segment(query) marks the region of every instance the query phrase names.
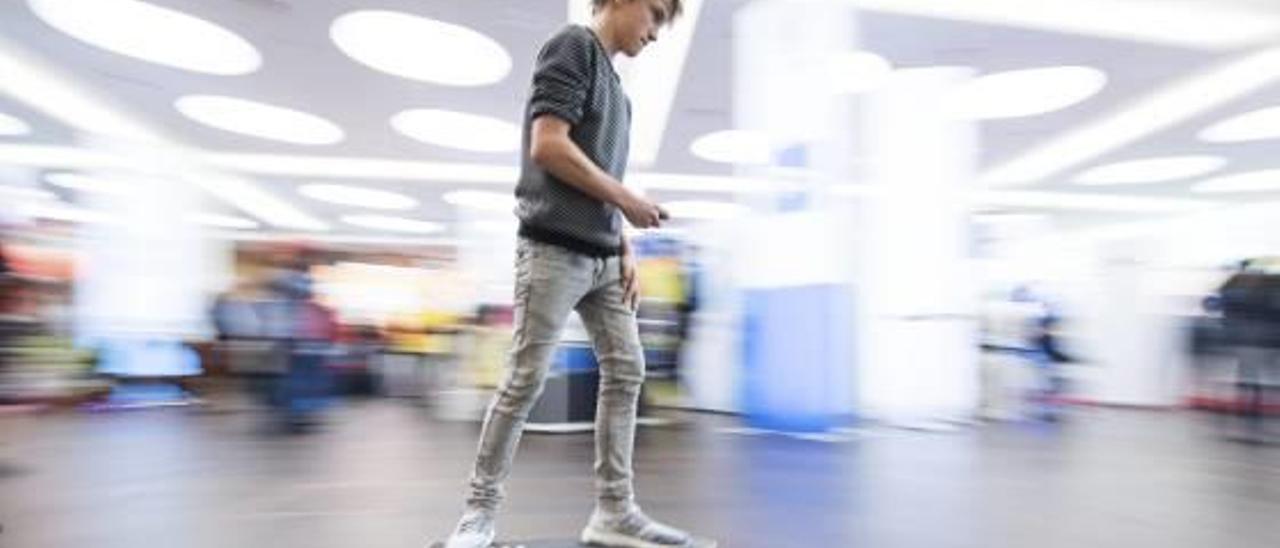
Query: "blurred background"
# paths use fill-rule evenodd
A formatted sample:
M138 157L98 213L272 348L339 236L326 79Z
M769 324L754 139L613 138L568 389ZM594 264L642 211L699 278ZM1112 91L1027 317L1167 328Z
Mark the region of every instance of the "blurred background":
M660 229L635 232L644 295L639 313L648 366L637 458L640 498L650 510L732 547L851 546L1277 546L1280 499L1280 160L1280 5L1272 0L684 0L684 16L639 58L616 60L634 108L628 184L668 208L673 218ZM0 0L0 546L419 546L448 532L458 512L482 412L502 375L511 333L520 117L539 45L566 23L590 21L590 0ZM585 331L571 320L518 460L501 532L514 539L572 537L591 507L591 427L598 376Z

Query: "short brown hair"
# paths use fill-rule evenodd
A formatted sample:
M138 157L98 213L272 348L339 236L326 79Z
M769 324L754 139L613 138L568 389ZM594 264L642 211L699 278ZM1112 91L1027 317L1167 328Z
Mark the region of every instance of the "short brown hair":
M666 19L662 22L668 24L674 21L677 17L681 15L683 7L682 0L664 0L668 10ZM614 0L592 0L592 8L594 12L604 8L607 4Z

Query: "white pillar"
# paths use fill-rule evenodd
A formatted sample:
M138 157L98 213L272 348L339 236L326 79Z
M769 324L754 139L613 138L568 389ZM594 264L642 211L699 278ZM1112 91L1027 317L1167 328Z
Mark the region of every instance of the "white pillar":
M833 92L828 76L832 56L852 48L856 40L856 15L848 6L824 1L758 2L742 8L734 17L733 129L758 132L771 143L773 158L766 166L738 166L737 174L767 179L778 174L778 168L800 168L811 174L795 189L789 188L777 193L739 196L756 211L734 233L732 250L735 275L742 291L742 355L727 373L741 373L742 408L761 426L803 430L828 428L853 411L851 380L853 370L850 290L847 256L851 253L850 233L825 199L824 185L845 175L853 120L848 98Z
M209 252L212 241L191 218L201 209L204 196L195 186L181 179L180 173L165 168L167 162L142 148L132 149L117 142L89 143L105 150L130 157L136 166L154 166L154 171L105 170L86 174L107 181L115 191L78 193L101 218L101 222L81 225L77 238L84 266L76 281L77 340L90 345L123 341L167 343L171 348L182 341L206 337L209 333L209 303L213 283L228 266L212 263L221 255ZM105 372L122 375L167 376L194 374L199 372L190 354L171 360L108 360Z
M977 402L977 362L976 305L969 253L970 242L966 198L975 168L976 133L972 125L949 117L942 106L956 85L971 76L968 69L942 68L899 71L881 88L868 97L863 135L875 193L862 203L864 240L858 296L861 309L858 322L860 367L857 382L862 413L895 422L969 417Z

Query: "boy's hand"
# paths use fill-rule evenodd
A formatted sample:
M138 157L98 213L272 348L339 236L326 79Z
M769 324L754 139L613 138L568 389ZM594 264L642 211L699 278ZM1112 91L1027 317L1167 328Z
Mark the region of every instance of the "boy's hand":
M623 303L633 312L637 311L639 302L640 291L640 287L638 279L636 262L633 254L628 248L623 254L620 261L621 275L620 281L623 288Z
M640 229L660 227L661 221L669 218L669 214L659 206L635 194L628 191L624 200L619 206L624 215L633 226Z

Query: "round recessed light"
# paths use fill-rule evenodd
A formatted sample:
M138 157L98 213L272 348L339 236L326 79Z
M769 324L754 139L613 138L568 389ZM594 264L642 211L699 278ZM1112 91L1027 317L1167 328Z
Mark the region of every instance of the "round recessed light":
M1227 159L1218 156L1200 155L1151 158L1127 161L1100 166L1087 170L1076 177L1075 181L1080 184L1092 186L1151 183L1168 181L1200 176L1219 170L1227 164Z
M770 162L772 155L772 149L767 137L757 132L744 130L725 130L702 135L691 144L690 149L693 154L708 161L733 164L756 165L764 165Z
M250 219L242 217L226 215L206 213L192 215L191 222L205 226L215 228L220 228L250 230L260 228L260 223Z
M56 172L44 174L43 180L51 185L75 191L105 194L127 194L133 191L136 186L126 181L115 179L111 179L70 172Z
M828 84L833 92L840 93L859 93L874 89L884 83L893 71L892 65L884 58L874 53L865 51L851 51L837 54L828 59L826 68L827 72Z
M507 152L519 149L521 136L519 127L506 121L489 117L446 110L426 109L415 109L401 112L392 117L390 123L395 130L406 136L425 143L451 148L481 152Z
M732 218L746 214L750 210L745 206L735 203L711 201L688 200L686 201L673 201L665 203L661 206L670 213L673 219L716 220Z
M0 112L0 136L16 136L25 135L31 133L31 127L25 121L7 114Z
M1231 143L1264 140L1280 138L1280 106L1256 110L1227 119L1210 126L1199 133L1199 138L1204 141L1218 143Z
M477 86L495 83L503 79L510 71L512 63L510 56L502 46L487 36L469 28L405 13L374 10L348 13L337 18L331 26L330 35L337 47L349 57L376 70L412 80L455 86Z
M969 119L995 119L1031 116L1057 111L1079 103L1100 92L1107 83L1106 73L1094 68L1081 66L1062 66L1009 71L983 76L963 84L948 105L952 113L959 117Z
M1280 191L1280 169L1265 170L1249 172L1215 178L1198 183L1192 187L1192 191L1198 193L1223 193Z
M261 56L255 47L241 36L215 24L179 11L136 0L27 0L35 15L58 30L96 47L145 61L196 72L223 75L251 74L261 66Z
M514 196L508 193L463 190L447 192L443 197L444 201L452 205L478 210L511 213L516 205L516 200Z
M310 198L335 204L385 210L409 210L415 208L418 204L417 200L409 196L389 191L353 186L333 184L307 184L298 188L299 193Z
M303 145L323 145L337 143L344 138L344 131L334 123L315 115L292 109L233 97L205 95L190 95L178 99L174 105L182 114L199 123L222 130L254 137Z
M340 218L343 222L351 225L378 230L423 234L439 233L445 230L443 224L399 217L376 215L348 215Z

